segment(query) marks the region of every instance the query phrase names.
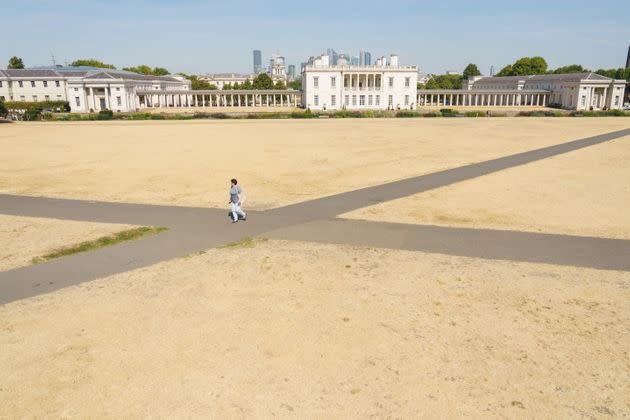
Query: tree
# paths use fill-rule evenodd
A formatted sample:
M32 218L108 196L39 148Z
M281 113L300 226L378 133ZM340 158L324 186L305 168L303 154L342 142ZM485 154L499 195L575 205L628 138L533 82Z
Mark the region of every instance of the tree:
M424 89L461 89L462 85L463 75L435 75L424 85Z
M547 73L547 68L548 66L546 60L542 57L537 56L533 57L523 57L516 61L514 64L505 66L496 76L518 76L539 74L543 74Z
M151 68L150 66L142 64L136 67L126 67L122 69L124 70L146 75L163 76L171 73L165 68L155 67L157 68Z
M70 66L75 66L73 67L82 66L86 66L99 68L116 69L116 67L110 64L106 64L98 60L94 59L78 59L71 63Z
M24 64L22 58L16 57L18 56L14 56L9 59L7 69L24 69Z
M171 74L170 73L166 68L156 67L153 70L153 75L159 76L163 76Z
M468 79L475 76L480 76L481 74L476 64L471 63L464 69L463 73L463 77L464 79Z
M277 81L274 86L273 88L276 90L286 90L286 85L281 81Z
M595 73L611 78L616 79L624 79L630 82L630 69L619 68L617 69L598 69Z
M153 75L153 70L150 66L146 65L140 65L136 67L126 67L122 70L129 71L141 74L149 75Z
M191 89L194 90L217 90L217 86L206 81L200 80L194 75L188 75L184 73L178 73L178 75L182 76L187 79L191 81Z
M296 90L301 90L301 79L297 79L288 83L288 88Z
M581 65L575 64L574 64L566 66L560 67L552 71L554 72L551 73L558 74L579 73L591 72L589 71L591 70L586 69Z
M255 77L255 78L253 82L253 89L260 90L269 90L274 88L274 86L273 82L271 78L268 74L264 73L262 73Z
M8 115L8 111L6 106L4 102L4 99L0 99L0 118L3 118L7 116Z
M246 90L252 90L253 88L251 81L248 79L241 85L241 89Z
M511 76L513 71L512 66L513 65L509 64L508 65L501 69L497 74L497 76Z

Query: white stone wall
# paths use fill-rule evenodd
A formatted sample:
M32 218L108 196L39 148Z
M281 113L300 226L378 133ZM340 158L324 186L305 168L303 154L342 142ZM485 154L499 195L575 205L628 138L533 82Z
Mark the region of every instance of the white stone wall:
M304 93L303 98L303 106L315 110L338 110L342 109L357 110L412 109L416 107L417 87L417 70L411 67L407 69L371 66L358 68L330 66L319 68L315 66L306 68L303 74L302 88ZM344 86L344 81L347 76L353 77L368 78L373 85L375 80L380 80L380 86L366 86L360 87ZM335 78L334 87L331 78ZM393 81L390 87L390 77Z
M0 88L0 97L7 101L25 101L29 102L38 101L62 101L66 100L66 81L63 79L41 78L13 78L10 80L6 78L0 77L0 81L2 85Z

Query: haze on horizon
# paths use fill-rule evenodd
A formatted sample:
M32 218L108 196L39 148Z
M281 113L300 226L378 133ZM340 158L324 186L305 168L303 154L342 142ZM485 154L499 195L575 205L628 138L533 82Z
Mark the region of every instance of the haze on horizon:
M366 0L361 3L325 0L315 3L280 0L270 5L248 0L237 0L228 3L193 0L182 0L177 4L164 0L94 0L90 1L70 0L44 1L25 0L5 5L3 9L5 32L20 35L0 48L0 67L4 68L11 55L22 57L27 67L51 64L51 53L59 64L81 58L96 58L120 68L142 64L165 67L172 72L200 73L227 72L252 72L252 49L262 49L264 66L275 50L286 56L286 63L298 65L312 55L319 55L328 48L353 54L365 49L371 52L373 58L395 52L400 55L401 64L416 64L425 72L442 73L448 70L462 71L469 62L476 63L485 75L493 64L497 70L523 56L542 55L552 68L570 64L580 64L592 69L624 67L630 40L630 21L625 2L613 0L598 8L583 0L547 2L539 0L518 3L481 0L475 3L452 0L423 4L407 0L389 3Z

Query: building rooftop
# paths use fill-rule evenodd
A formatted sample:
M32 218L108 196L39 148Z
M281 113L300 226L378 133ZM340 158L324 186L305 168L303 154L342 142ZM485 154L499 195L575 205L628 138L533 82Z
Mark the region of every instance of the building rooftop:
M36 67L24 69L0 70L0 76L7 77L24 77L28 78L41 77L61 78L64 77L83 77L91 79L123 79L146 80L158 80L171 81L180 80L173 76L154 76L132 72L127 70L107 69L97 67L81 66L50 66L48 67Z
M43 67L24 69L12 69L0 70L0 77L21 78L56 78L83 77L87 79L112 79L151 80L174 81L181 81L176 76L160 76L146 75L123 70L98 68L85 66L79 66L75 67L71 66L63 67L58 66L50 67Z

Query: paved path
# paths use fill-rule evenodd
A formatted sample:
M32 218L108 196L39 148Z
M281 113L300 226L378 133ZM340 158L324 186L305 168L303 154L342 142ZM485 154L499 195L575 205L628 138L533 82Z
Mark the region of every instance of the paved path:
M6 214L89 221L159 226L169 227L166 232L139 240L0 273L0 304L36 295L94 279L138 268L257 235L280 238L416 250L474 257L549 263L630 271L630 241L507 231L465 229L357 221L334 219L337 215L363 207L399 198L547 158L629 135L630 128L592 137L398 181L338 194L263 212L249 212L249 221L232 225L227 218L227 210L170 206L149 205L0 195L0 214Z

